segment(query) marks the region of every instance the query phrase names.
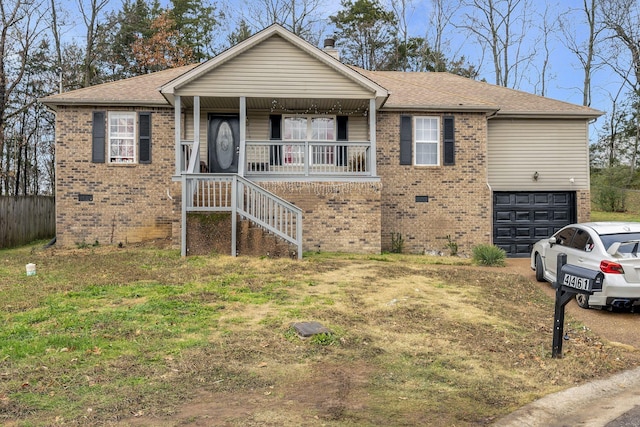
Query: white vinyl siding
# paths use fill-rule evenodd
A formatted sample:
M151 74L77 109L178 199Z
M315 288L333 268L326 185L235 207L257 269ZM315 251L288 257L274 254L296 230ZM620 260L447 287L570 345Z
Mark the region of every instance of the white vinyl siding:
M238 97L236 96L283 98L291 97L306 98L310 96L317 98L367 99L371 97L371 92L358 83L325 64L278 36L274 35L246 52L219 66L192 82L176 90L179 95L194 96Z
M583 119L564 120L538 119L493 119L488 121L488 183L494 191L563 190L576 190L589 189L588 122ZM537 172L538 179L534 180L533 176Z

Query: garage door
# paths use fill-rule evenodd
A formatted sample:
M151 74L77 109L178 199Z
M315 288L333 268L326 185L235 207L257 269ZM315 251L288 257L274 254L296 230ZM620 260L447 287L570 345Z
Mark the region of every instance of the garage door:
M494 192L493 201L494 207L493 240L494 244L505 250L508 257L524 257L529 255L532 244L538 240L549 236L562 227L576 221L576 211L575 192Z

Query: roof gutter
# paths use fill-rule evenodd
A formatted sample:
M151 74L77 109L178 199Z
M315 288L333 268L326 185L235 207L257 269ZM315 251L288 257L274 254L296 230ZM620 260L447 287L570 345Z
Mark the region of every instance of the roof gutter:
M394 105L389 107L385 107L383 111L396 112L416 111L433 112L472 112L487 113L487 115L491 115L496 114L499 110L499 108L482 106L463 106L459 105L441 106L433 106L399 105Z
M118 107L122 106L135 107L147 107L151 108L156 107L169 107L170 103L161 101L155 102L146 100L118 101L77 100L62 100L64 99L56 100L48 100L45 98L41 98L37 100L54 111L57 110L57 106L94 106L107 107L114 106Z
M498 114L493 115L489 117L490 119L495 118L504 119L502 118L517 119L596 119L605 113L596 110L594 113L576 112L550 112L546 113L534 112L501 112Z

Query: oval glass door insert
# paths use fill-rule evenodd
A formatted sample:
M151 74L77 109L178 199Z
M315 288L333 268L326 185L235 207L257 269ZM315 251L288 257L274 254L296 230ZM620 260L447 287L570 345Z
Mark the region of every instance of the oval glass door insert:
M227 121L223 121L219 126L215 143L216 155L219 167L223 170L229 169L233 162L235 152L234 151L233 133L230 125Z

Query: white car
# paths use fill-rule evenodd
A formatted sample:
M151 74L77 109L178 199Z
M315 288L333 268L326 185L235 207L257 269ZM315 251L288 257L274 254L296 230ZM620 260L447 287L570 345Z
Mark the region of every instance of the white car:
M640 222L592 222L569 225L561 229L549 238L543 239L535 243L531 252L531 267L535 272L537 281L555 283L557 270L557 257L559 253L565 253L569 264L603 272L604 276L602 291L592 294L576 294L576 301L581 308L622 308L631 309L640 305Z

